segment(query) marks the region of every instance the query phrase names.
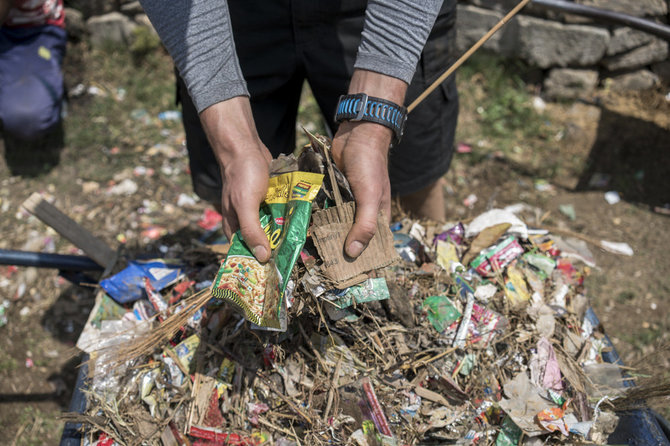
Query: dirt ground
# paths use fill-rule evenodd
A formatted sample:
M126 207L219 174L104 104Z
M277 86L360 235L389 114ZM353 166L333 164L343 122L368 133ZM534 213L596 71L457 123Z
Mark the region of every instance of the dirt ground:
M546 105L545 117L558 131L552 142L553 151L540 150L538 142L526 141L510 153L482 151L475 137L458 140L472 146L472 153L457 153L447 177L447 203L452 220L465 219L491 208L523 202L538 210L528 224L541 227L558 227L590 239L629 243L635 253L631 257L612 254L590 245L596 265L587 280L588 293L596 312L624 362L640 375L668 379L670 352L667 348L670 313L670 214L670 102L664 97L668 90L659 89L630 95L603 91L585 101ZM19 207L34 190L53 195L55 205L130 259L138 253L158 255L177 240L198 240L206 232L196 224L207 207L203 202L192 202L182 130L178 124L153 120L145 124L159 126L162 139L149 143L135 143L132 134L118 135L118 146L64 147L58 165L37 174L13 175L3 159L0 165L0 248L77 254L76 248ZM94 286L74 286L51 270L0 266L0 303L8 301L7 323L0 331L0 444L57 444L63 426L56 416L68 408L80 358L73 347L93 304ZM85 110L96 99L87 96L71 100L71 114ZM124 182L131 179L138 187L134 193L116 195L111 188ZM459 127L468 128L476 118L474 111L463 107ZM543 187L537 172L546 172L549 165L557 172ZM603 198L606 191L618 191L622 201L611 205ZM575 220L558 209L571 204ZM468 207L463 201L473 193L478 199ZM78 280L94 284L98 278L94 275ZM669 405L667 400L654 403L659 410ZM530 162L534 153L541 153L541 159ZM566 163L579 168L562 169ZM169 67L160 75L171 76Z

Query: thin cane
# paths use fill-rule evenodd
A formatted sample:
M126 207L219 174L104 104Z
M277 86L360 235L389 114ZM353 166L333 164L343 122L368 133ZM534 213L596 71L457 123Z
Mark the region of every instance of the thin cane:
M458 68L475 52L496 32L517 14L522 8L528 4L531 0L523 0L515 7L493 27L477 42L452 65L421 94L409 105L407 109L409 113Z

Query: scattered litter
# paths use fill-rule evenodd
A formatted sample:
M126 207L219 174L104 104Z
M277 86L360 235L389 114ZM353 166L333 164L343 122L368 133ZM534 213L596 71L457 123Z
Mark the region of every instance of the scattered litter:
M166 144L155 144L147 150L147 154L149 157L153 157L157 155L161 155L170 158L176 158L180 156L180 152L171 146Z
M571 204L561 204L563 205L559 205L559 211L564 215L568 217L571 221L575 221L576 219L576 213L573 205Z
M71 89L68 93L70 97L77 97L83 95L86 91L86 87L83 83L79 83Z
M155 172L153 168L148 168L144 166L136 166L133 170L133 174L137 177L143 176L152 177Z
M7 309L8 309L10 305L10 301L5 299L1 304L0 302L0 327L2 327L6 325L8 321L7 314Z
M198 222L198 226L206 230L210 231L219 228L221 225L222 219L222 215L210 208L204 209L204 211Z
M534 96L532 100L532 104L534 109L538 112L541 113L545 111L546 107L546 102L539 96Z
M478 200L478 197L473 193L472 193L466 197L463 201L463 204L467 207L471 209Z
M511 212L501 209L492 209L474 218L467 226L465 236L469 238L476 236L485 229L494 226L505 223L507 223L511 226L507 229L506 233L512 234L523 239L528 239L528 230L526 224L521 221L518 217Z
M457 153L470 153L472 152L472 148L470 144L464 143L460 142L462 143L458 143L457 148Z
M86 90L89 95L94 96L106 97L108 96L107 92L103 89L97 86L91 85Z
M337 204L335 189L344 197L348 186L326 171L325 152L313 146L295 164L317 163L312 173L291 172L276 176L259 216L273 248L272 260L260 266L239 236L223 245L194 241L194 247L164 248L172 260L131 261L125 269L101 282L101 290L77 346L92 355L86 413L66 415L68 420L84 423L92 441L126 443L279 445L310 444L394 445L411 444L510 444L576 443L592 437L605 438L616 426L611 410L616 398L596 409L596 396L587 379L610 381L612 368L604 363L601 352L608 347L602 328L584 318L586 303L583 281L593 257L583 244L545 231L532 231L510 211L497 210L480 215L466 227L462 222L441 227L405 218L386 227L379 249L389 263L350 270L351 262L341 256L343 226L353 208L345 202ZM222 216L209 209L198 222L207 231L219 229Z
M632 248L627 243L623 242L614 242L603 240L601 240L600 244L602 248L609 252L629 256L633 256L634 252Z
M547 181L543 179L536 179L534 182L534 186L537 191L540 192L551 192L555 191L555 187L550 183Z
M100 285L113 299L122 304L132 302L142 297L144 288L144 281L146 277L151 281L151 285L158 291L178 280L182 274L180 263L171 263L161 260L151 260L149 261L130 261L128 267L115 275L101 281Z
M184 194L186 193L181 193L178 198L177 201L177 206L180 207L186 207L195 206L197 202L196 197L195 199L192 195Z
M604 194L604 197L608 204L613 205L617 203L621 200L619 193L615 191L609 191Z
M178 110L167 110L169 111L164 111L159 113L158 115L158 119L162 121L180 121L181 119L181 112Z
M136 182L130 179L124 179L119 183L109 188L106 192L110 195L131 195L136 193L138 189L138 186Z

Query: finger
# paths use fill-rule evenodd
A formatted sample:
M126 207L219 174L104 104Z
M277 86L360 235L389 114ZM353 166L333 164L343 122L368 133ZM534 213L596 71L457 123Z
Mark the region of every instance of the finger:
M379 203L374 202L364 202L357 206L354 223L347 236L345 243L345 251L349 257L355 258L359 256L367 246L376 232L377 226L377 218L379 210Z
M237 217L239 224L241 234L247 245L252 251L257 260L262 263L268 261L271 253L268 239L261 227L259 219L258 203L255 207L246 205L237 207Z
M222 229L224 234L230 242L232 239L232 237L239 227L238 221L233 215L223 214L222 225Z

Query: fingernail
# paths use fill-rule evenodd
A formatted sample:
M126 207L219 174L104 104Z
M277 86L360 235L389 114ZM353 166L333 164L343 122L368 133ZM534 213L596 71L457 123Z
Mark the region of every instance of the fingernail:
M267 260L267 249L262 245L258 245L252 249L252 251L257 260L261 261L262 262Z
M354 241L348 245L347 254L351 257L358 257L362 252L364 248L364 245L359 241Z

